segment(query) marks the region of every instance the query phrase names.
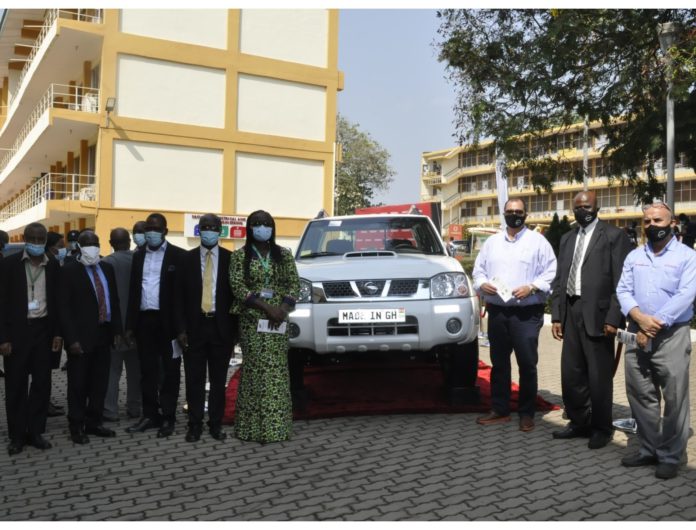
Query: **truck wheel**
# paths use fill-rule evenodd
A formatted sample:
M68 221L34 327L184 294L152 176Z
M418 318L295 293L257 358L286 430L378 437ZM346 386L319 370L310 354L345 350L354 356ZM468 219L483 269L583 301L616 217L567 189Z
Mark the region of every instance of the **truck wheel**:
M447 397L450 404L454 406L472 404L478 404L480 400L480 392L476 384L479 358L478 339L470 343L449 346L442 350L440 357L444 378Z

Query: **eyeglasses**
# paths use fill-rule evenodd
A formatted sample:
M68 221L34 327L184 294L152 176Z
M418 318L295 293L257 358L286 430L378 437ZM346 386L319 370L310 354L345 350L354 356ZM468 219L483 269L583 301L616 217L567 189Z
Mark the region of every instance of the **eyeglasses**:
M253 227L263 226L268 227L272 227L272 222L267 220L257 220L250 223L250 226Z
M517 210L506 210L505 209L504 214L515 215L523 215L525 214L524 210L519 210L519 209Z
M219 225L199 225L199 230L208 231L220 231L221 229Z
M666 203L662 202L662 201L657 200L649 204L645 205L642 207L642 211L644 212L649 209L654 208L662 208L667 210L671 213L672 211Z

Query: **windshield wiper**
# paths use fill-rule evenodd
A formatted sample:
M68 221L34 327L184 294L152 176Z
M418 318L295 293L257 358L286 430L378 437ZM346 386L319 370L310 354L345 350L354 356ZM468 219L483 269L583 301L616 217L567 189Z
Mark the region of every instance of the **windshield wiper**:
M341 255L335 252L329 252L323 251L321 252L315 252L308 254L301 255L300 254L299 259L312 258L326 256L334 256Z

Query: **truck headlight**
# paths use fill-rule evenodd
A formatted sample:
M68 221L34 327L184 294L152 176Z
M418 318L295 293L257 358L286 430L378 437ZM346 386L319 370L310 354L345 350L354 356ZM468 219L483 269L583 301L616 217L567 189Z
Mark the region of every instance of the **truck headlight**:
M431 298L447 298L466 297L470 296L471 290L467 276L464 273L454 272L452 273L443 273L433 277L430 283Z
M300 287L298 303L311 303L312 299L312 284L310 281L300 278Z

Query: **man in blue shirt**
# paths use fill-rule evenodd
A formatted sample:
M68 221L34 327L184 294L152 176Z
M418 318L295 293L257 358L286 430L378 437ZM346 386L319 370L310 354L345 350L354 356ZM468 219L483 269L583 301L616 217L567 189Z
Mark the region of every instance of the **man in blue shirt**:
M693 305L696 294L696 252L679 243L672 230L675 223L674 215L665 203L657 202L644 208L643 224L648 244L634 250L627 256L617 290L617 296L623 313L629 317L629 331L636 333L637 346L627 347L625 360L626 388L632 412L637 422L640 446L639 453L622 458L622 466L633 467L657 464L655 476L664 479L676 477L688 441L690 420L689 405L689 366L691 349L689 323L693 316ZM664 400L664 415L661 420L660 400Z
M492 365L491 378L491 412L476 419L480 425L491 425L510 421L511 365L510 357L514 348L520 372L519 413L519 427L522 432L528 432L534 429L537 386L538 338L543 321L544 304L556 272L556 258L552 248L544 236L525 227L526 205L521 198L511 198L505 204L504 215L507 226L505 230L488 238L476 259L473 274L474 288L484 296L488 311L488 332Z

